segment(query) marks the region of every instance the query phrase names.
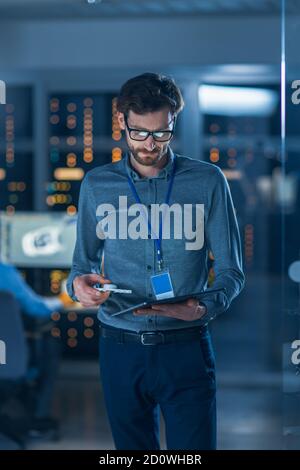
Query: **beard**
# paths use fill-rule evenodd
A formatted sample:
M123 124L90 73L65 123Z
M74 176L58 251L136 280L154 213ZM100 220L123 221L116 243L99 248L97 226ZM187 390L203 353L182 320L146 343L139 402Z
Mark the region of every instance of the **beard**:
M148 151L144 149L139 149L135 148L127 142L127 144L131 154L135 161L144 166L155 166L163 157L167 152L168 150L168 145L165 146L161 148L156 148L152 151Z

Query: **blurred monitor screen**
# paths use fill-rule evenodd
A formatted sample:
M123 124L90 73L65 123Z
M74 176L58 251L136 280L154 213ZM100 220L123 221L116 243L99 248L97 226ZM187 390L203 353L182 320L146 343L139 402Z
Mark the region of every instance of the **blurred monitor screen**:
M4 212L0 212L0 229L1 233L0 250L0 255L3 262L11 263L16 266L28 267L63 268L69 268L72 263L72 259L76 238L76 216L69 216L65 214L53 213L43 213L21 212L10 215Z

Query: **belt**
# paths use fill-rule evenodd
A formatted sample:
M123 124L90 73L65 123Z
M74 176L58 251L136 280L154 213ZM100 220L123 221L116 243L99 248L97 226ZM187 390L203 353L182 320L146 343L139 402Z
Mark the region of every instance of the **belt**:
M110 338L115 340L119 343L126 343L130 342L137 343L144 345L153 345L188 341L200 339L207 330L207 328L199 326L200 327L189 327L184 329L163 331L153 331L141 332L139 333L116 328L113 327L107 328L101 324L100 329L100 335L105 338Z

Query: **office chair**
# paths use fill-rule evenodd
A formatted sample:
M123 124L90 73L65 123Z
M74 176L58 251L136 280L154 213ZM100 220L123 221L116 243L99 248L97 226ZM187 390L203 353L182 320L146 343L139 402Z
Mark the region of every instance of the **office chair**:
M27 345L26 343L19 304L11 292L0 291L0 336L1 344L5 349L2 346L0 361L0 449L24 448L24 444L22 437L22 430L18 430L14 429L13 421L5 414L5 405L10 397L16 393L19 385L21 385L26 376L28 357Z

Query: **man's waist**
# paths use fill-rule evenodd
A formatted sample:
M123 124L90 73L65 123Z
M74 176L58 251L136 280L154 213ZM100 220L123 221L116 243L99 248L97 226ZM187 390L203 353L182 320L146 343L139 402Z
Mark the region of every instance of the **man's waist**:
M105 338L109 338L116 341L118 343L125 343L132 342L144 345L151 345L164 344L176 342L185 342L199 339L208 333L207 325L201 326L188 327L179 329L143 331L137 332L114 327L101 323L100 324L100 335Z

